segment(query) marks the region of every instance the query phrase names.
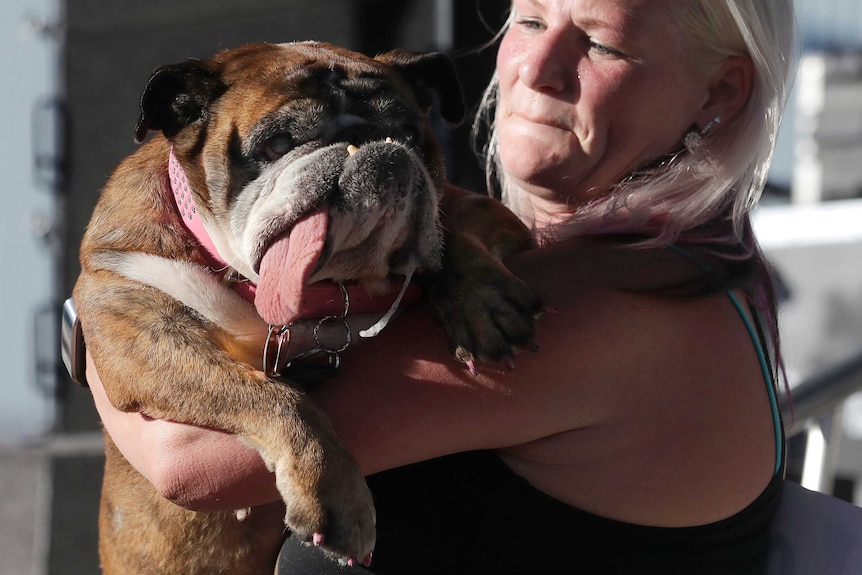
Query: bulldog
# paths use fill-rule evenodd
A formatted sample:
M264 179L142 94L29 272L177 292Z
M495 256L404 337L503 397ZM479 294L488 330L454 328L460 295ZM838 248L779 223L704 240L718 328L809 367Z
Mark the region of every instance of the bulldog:
M502 259L530 245L528 230L495 201L447 186L441 153L428 116L436 101L443 118L456 122L465 110L452 63L442 55L395 51L371 58L318 42L249 45L156 70L143 91L136 141L155 135L117 167L101 194L80 248L81 272L73 293L85 339L111 402L117 409L230 432L258 450L275 477L285 504L243 512L193 513L167 501L124 459L106 433L106 463L99 520L101 561L105 574L271 573L286 528L343 563L368 562L375 544L375 515L372 497L356 463L340 445L324 416L289 374L311 352L333 360L354 338L345 319L348 310L380 313L380 321L358 337L373 337L422 284L445 327L453 353L473 370L476 358L503 359L530 343L540 302L533 292L504 268ZM336 344L320 340L326 327L344 331ZM294 348L304 333L311 351ZM482 309L493 310L494 323L480 318Z

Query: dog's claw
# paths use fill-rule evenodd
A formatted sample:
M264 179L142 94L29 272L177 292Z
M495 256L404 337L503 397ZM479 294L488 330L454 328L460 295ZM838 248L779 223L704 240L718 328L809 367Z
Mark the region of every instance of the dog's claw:
M511 357L505 357L503 361L504 361L505 366L510 370L514 370L515 368L515 363L513 358Z
M372 561L372 554L370 553L362 560L361 565L365 566L366 568L371 566ZM355 557L349 557L346 562L347 565L351 567L356 567L360 564Z
M469 360L465 362L465 363L469 372L473 377L478 376L478 371L476 367L475 363L473 360Z

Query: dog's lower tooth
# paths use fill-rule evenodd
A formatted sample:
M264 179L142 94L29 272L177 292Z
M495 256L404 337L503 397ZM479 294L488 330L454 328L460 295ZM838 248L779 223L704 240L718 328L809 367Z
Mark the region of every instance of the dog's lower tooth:
M358 147L357 147L353 145L348 145L347 150L349 156L353 156L358 150Z
M391 137L387 137L385 140L386 143L393 143L393 139Z

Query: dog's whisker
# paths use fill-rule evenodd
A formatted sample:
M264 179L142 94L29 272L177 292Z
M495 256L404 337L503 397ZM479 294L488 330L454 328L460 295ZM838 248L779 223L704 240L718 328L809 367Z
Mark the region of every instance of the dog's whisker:
M249 283L251 280L244 276L236 269L229 265L219 270L213 270L217 273L224 272L223 279L226 283Z

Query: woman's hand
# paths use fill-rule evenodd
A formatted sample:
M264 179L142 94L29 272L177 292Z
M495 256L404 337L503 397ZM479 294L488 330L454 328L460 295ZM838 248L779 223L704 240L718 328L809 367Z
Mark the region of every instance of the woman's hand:
M111 405L89 352L87 358L87 378L96 408L108 434L129 462L148 480L163 497L182 507L199 511L231 510L251 507L279 500L280 496L275 488L274 477L266 468L257 451L245 445L235 436L221 431L150 418L141 413L119 411Z

